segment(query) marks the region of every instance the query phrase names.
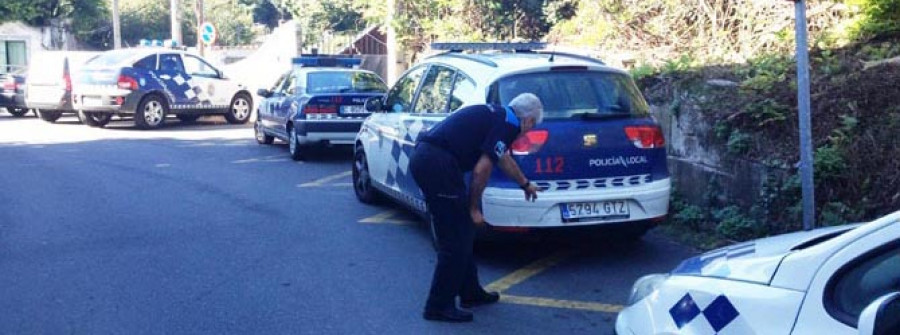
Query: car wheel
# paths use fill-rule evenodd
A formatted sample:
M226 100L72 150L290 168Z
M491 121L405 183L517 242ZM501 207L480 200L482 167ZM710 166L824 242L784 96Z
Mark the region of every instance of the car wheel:
M58 111L52 110L37 110L37 113L38 117L47 122L51 123L55 122L60 118L62 113Z
M370 172L369 172L367 159L365 151L360 147L355 150L353 166L352 167L352 176L354 191L357 198L360 202L371 204L375 203L379 200L380 196L377 190L373 187Z
M274 140L274 137L266 134L262 127L261 122L257 121L254 126L255 138L259 144L272 144Z
M90 112L78 111L77 113L79 120L84 124L93 127L101 128L108 124L112 118L112 114L108 113Z
M225 117L228 122L232 124L241 124L245 123L249 120L252 109L252 101L250 96L244 93L239 93L234 96L231 102L228 113L225 114Z
M175 116L181 121L185 123L192 123L198 120L200 116L200 115L183 114L179 114Z
M144 98L138 106L134 117L135 125L141 129L152 129L161 127L165 123L165 118L168 113L168 108L163 100L159 96L151 95Z
M302 149L302 145L299 142L298 136L294 127L291 127L290 131L289 142L289 151L292 159L296 161L304 160L305 156Z
M20 108L12 107L7 109L10 114L11 114L15 117L23 117L28 111L28 109L24 108Z

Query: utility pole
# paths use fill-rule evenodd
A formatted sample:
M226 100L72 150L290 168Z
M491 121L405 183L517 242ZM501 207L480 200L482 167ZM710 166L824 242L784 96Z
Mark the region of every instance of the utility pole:
M205 21L204 12L204 7L203 0L196 0L195 13L197 20L197 48L198 52L201 56L205 56L204 45L200 38L203 33L200 29Z
M810 82L808 53L806 7L806 0L793 0L795 5L796 51L798 82L797 80L798 95L800 154L800 171L802 195L803 225L804 230L809 230L815 228L815 211L813 155L811 129Z
M171 17L170 15L171 27L171 38L179 47L183 46L180 17L179 8L180 4L180 0L170 0L170 9Z
M388 84L391 85L395 82L398 76L398 63L399 59L398 54L400 50L396 36L396 32L393 26L393 21L396 14L399 3L398 2L403 0L387 0L387 12L385 25L387 42L386 79Z
M120 24L119 11L118 0L112 0L113 29L114 49L120 49L122 45L121 40L121 29Z

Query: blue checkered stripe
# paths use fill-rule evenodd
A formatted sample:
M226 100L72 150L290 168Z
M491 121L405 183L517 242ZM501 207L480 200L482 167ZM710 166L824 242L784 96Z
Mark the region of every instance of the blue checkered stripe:
M420 133L429 129L436 122L432 120L424 120L420 118L403 119L403 124L400 128L400 133L397 135L400 140L385 141L379 144L383 146L390 145L390 151L391 159L388 163L387 175L385 179L385 184L390 187L396 188L401 190L400 199L419 209L425 210L423 197L408 168L410 159L417 139Z
M203 88L191 79L187 79L180 74L176 74L172 79L173 85L168 88L173 96L185 98L185 103L173 104L172 109L220 109L227 108L227 105L217 105L213 104L209 93Z
M725 295L718 295L702 308L700 306L694 296L690 293L686 293L676 304L669 309L669 314L679 330L689 327L693 330L688 333L705 333L704 329L712 333L717 334L734 322L741 315L737 309Z

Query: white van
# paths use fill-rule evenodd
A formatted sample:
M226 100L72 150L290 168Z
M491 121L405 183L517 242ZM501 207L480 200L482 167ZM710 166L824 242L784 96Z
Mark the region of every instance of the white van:
M37 53L32 56L26 82L26 94L25 101L28 108L34 109L40 118L48 122L54 122L66 113L74 115L76 111L73 106L72 95L73 74L77 72L79 68L89 60L100 54L99 52L47 51L48 52Z

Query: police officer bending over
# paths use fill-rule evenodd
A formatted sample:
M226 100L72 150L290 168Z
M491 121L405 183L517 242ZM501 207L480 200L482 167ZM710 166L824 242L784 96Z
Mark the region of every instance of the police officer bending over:
M542 121L543 109L541 101L534 94L526 93L513 98L508 107L497 105L476 105L463 108L455 112L419 137L417 146L410 162L410 168L414 179L424 194L437 239L438 258L428 299L425 307L424 318L428 320L459 322L472 321L473 315L470 311L457 308L456 297L460 296L460 305L465 308L498 302L500 293L485 291L480 285L473 257L473 246L477 225L484 225L484 219L480 207L482 195L495 163L507 175L521 186L525 194L525 200L536 200L538 189L526 178L510 155L508 149L512 142ZM470 190L468 196L463 175L472 170Z

